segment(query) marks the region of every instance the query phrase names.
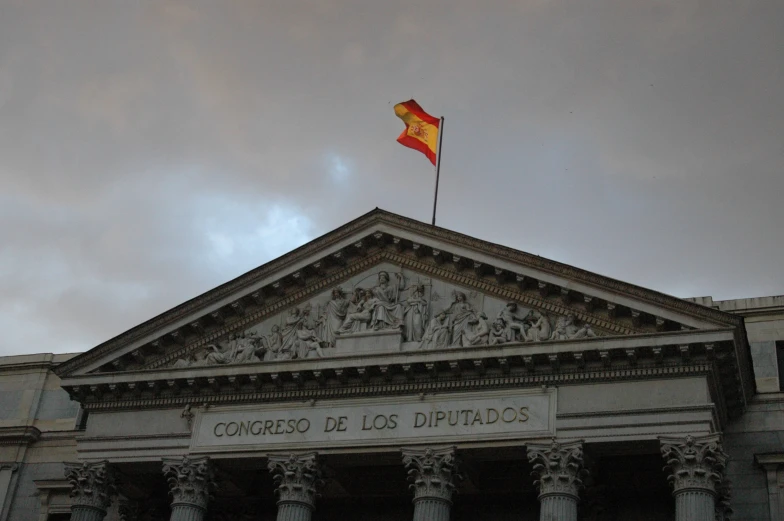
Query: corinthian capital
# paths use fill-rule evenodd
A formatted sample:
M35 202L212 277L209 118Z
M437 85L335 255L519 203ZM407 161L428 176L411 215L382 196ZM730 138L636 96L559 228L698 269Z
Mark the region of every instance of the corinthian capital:
M723 480L723 476L727 458L721 447L719 435L710 435L701 437L686 436L685 438L660 438L662 456L666 461L666 468L670 473L668 479L673 485L676 493L684 489L701 489L709 491L714 494L718 492Z
M116 493L115 478L113 470L106 461L94 463L64 463L64 473L71 487L70 495L73 506L84 506L91 507L106 511L110 505L113 497Z
M215 486L214 473L208 457L192 458L186 455L181 459L163 459L163 472L169 484L170 493L172 497L172 505L181 504L189 504L206 510L212 491Z
M540 496L549 495L567 495L578 499L579 491L583 484L582 479L587 472L583 468L583 453L581 441L562 444L554 441L549 445L528 445L527 450L528 460L533 466L532 475L535 479L534 484L539 488Z
M402 449L403 462L408 472L408 478L411 483L410 487L414 492L414 499L425 498L436 498L451 502L451 498L455 488L455 482L462 478L458 472L458 461L455 454L455 447L450 447L439 449L426 448L422 449Z
M314 508L319 486L323 484L321 468L318 463L317 452L298 455L294 454L283 456L269 456L268 469L273 475L276 485L276 493L278 497L278 502L290 502L303 504L310 508Z

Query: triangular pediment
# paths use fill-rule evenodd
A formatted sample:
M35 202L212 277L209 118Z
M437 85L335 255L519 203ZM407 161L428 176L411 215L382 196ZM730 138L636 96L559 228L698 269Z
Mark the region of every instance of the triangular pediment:
M740 322L737 317L676 298L389 213L376 210L242 276L185 303L64 363L57 370L61 377L167 369L184 371L195 366L254 364L311 358L353 356L363 353L363 344L392 352L564 341L607 336L623 336L697 329L736 328Z

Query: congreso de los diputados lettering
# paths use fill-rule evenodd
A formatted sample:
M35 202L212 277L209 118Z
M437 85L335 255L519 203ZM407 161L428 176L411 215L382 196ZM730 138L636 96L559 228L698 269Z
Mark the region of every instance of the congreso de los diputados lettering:
M299 248L77 355L41 354L0 357L0 521L360 521L591 520L656 521L784 521L784 296L715 301L708 297L681 299L377 209Z

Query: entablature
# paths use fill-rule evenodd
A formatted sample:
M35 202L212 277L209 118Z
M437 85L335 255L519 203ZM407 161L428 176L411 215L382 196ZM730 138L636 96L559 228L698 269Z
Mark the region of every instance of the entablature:
M596 381L667 378L697 374L708 376L721 418L737 416L744 409L733 331L728 328L639 335L624 337L599 337L555 342L523 343L390 354L378 354L284 361L216 367L200 367L84 375L63 380L63 387L73 398L82 402L87 410L151 407L192 404L217 404L315 399L369 395L400 394L514 386L563 385Z

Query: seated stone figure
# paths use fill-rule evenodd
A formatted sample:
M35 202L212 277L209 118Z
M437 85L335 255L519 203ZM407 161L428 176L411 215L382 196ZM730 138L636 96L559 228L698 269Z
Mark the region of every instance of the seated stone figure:
M419 345L419 349L442 349L447 348L450 344L450 325L447 312L443 311L431 319Z
M373 316L373 312L377 299L373 298L371 290L364 290L361 295L361 299L355 305L354 311L347 313L345 321L338 331L338 334L362 331L368 329Z
M556 325L550 338L552 340L559 340L576 339L596 336L589 324L585 323L579 328L574 324L574 316L571 314L557 318Z
M469 346L487 345L490 329L487 323L485 313L480 313L478 317L474 317L469 320L468 324L463 333L463 347Z
M506 327L505 321L499 316L493 323L489 333L488 340L488 345L496 345L506 343L513 341L513 337L510 329Z
M533 310L531 310L527 318L530 325L525 334L525 340L530 341L542 341L549 340L552 334L551 329L552 329L548 318L540 312Z

